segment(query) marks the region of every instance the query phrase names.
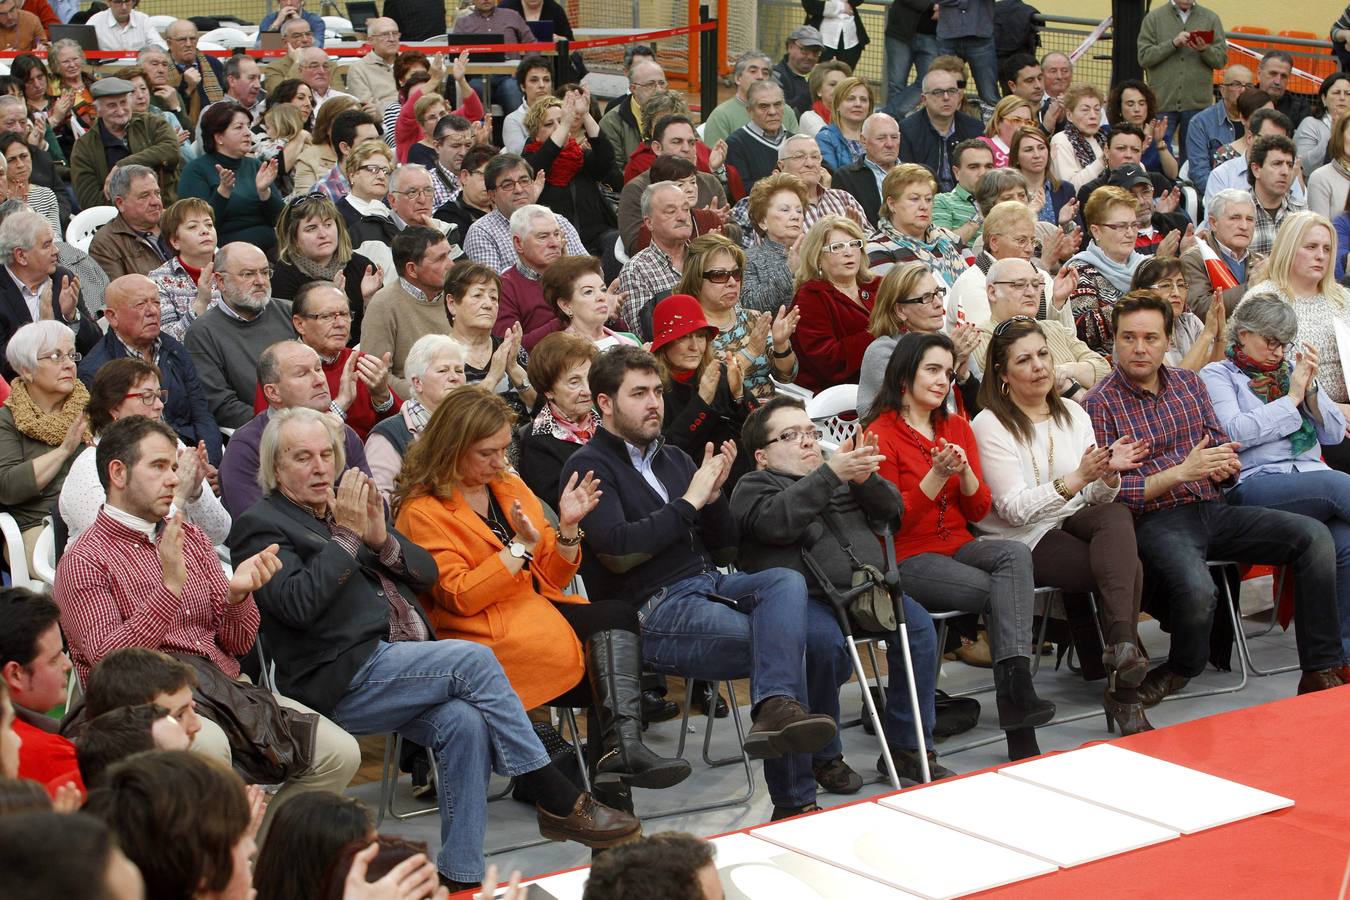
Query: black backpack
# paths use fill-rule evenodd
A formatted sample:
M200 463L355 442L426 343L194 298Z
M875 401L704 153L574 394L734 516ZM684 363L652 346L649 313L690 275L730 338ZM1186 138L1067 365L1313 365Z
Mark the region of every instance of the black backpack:
M1021 53L1037 56L1037 50L1041 43L1039 29L1045 23L1040 11L1021 0L998 0L994 6L994 28L996 43L996 54L1000 64L1011 55Z

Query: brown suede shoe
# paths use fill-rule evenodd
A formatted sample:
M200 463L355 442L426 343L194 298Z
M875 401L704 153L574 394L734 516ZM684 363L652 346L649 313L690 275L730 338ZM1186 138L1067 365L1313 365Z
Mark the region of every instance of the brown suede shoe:
M1138 688L1138 693L1140 701L1145 708L1150 708L1156 705L1166 697L1181 690L1188 684L1190 679L1185 677L1174 674L1164 665L1149 671Z
M813 753L821 749L833 739L837 730L835 722L830 716L811 714L796 700L785 696L775 696L763 700L753 714L754 723L744 742L745 753L751 758L759 759L777 758L788 753Z
M1345 684L1336 668L1317 671L1304 671L1300 680L1297 691L1299 695L1325 690Z
M554 841L574 841L594 849L605 849L640 837L642 829L640 821L632 815L600 804L588 793L582 793L568 817L555 816L542 808L537 808L537 817L541 836Z

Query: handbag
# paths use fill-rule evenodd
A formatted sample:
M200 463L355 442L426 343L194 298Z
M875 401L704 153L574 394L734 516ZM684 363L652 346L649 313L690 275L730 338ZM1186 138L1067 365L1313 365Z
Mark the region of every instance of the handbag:
M862 630L868 632L894 632L898 626L893 602L883 574L877 567L859 560L835 513L827 509L822 512L821 516L827 528L848 558L853 571L852 588L856 589L866 584L868 588L859 592L848 603L848 614Z

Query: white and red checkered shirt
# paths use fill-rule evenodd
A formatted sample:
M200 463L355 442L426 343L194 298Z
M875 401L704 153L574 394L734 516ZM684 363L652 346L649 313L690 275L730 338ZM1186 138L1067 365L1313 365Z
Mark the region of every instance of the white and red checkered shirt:
M125 647L142 647L201 656L210 660L232 679L241 672L237 658L251 650L259 627L259 612L251 596L235 606L228 603L229 585L210 539L190 522L183 525L183 555L187 575L179 598L166 589L157 545L142 533L109 517L106 507L63 555L57 569L54 599L61 610L61 624L70 646L72 659L82 681L86 681L93 666L107 654Z

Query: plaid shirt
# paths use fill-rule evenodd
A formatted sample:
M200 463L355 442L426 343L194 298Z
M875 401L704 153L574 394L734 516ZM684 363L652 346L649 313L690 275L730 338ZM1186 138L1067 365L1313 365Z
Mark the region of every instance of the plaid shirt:
M389 642L430 640L430 636L424 623L406 599L400 593L388 573L392 572L399 575L407 575L400 546L393 537L388 535L378 554L380 566L375 572L389 606ZM363 544L361 537L349 528L338 526L330 510L321 519L336 543L356 559Z
M1250 192L1255 208L1255 224L1249 252L1265 256L1270 254L1279 225L1291 214L1306 209L1306 203L1295 200L1288 192L1273 216L1256 198L1254 189Z
M312 187L311 192L323 194L336 204L350 193L350 183L338 164L334 166L325 177Z
M438 162L431 172L434 195L433 200L433 210L438 209L444 204L458 197L461 192L462 188L457 175L449 172Z
M1159 371L1159 386L1156 394L1144 392L1116 368L1084 397L1083 406L1090 415L1099 446L1108 446L1123 436L1148 441L1150 456L1136 471L1122 473L1118 498L1138 514L1200 501L1216 501L1224 499L1219 485L1208 479L1183 483L1149 500L1144 499L1146 478L1180 464L1203 437L1210 436L1210 446L1217 446L1230 440L1216 418L1206 387L1198 374L1185 369L1162 366Z
M804 212L803 235L807 232L814 223L825 216L836 215L851 219L866 233L871 230L871 226L861 205L855 197L843 190L831 188L818 188L817 199ZM732 220L740 227L742 236L741 244L747 249L760 243L761 237L750 221L747 195L732 208Z
M623 299L621 313L624 323L628 330L636 334L641 325L641 312L652 297L658 294L671 292L680 279L682 273L674 267L672 259L653 242L646 248L633 255L621 270L619 278L619 292L628 295Z
M72 661L84 682L96 663L111 652L126 647L142 647L200 656L210 660L232 679L241 672L237 658L247 653L254 643L261 618L252 596L235 605L228 604L229 585L211 541L202 530L186 521L183 526L183 556L187 575L179 597L166 588L157 544L141 533L109 516L105 508L63 555L58 566L54 598L61 610L61 625L70 645Z
M464 257L490 267L499 273L516 264L517 258L510 230L509 220L499 209L494 209L471 224L463 242ZM572 223L559 215L558 220L566 240L566 255L573 256L589 255Z

